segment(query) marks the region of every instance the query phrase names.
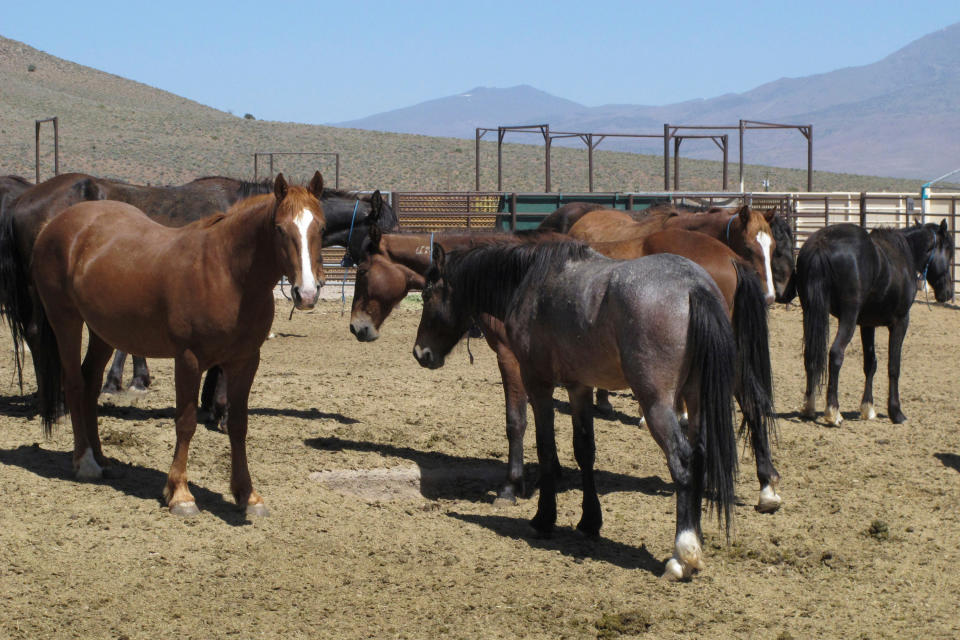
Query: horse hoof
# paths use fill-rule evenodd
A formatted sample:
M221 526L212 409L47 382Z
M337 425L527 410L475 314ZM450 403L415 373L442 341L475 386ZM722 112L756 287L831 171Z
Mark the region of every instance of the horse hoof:
M901 424L905 422L908 418L898 409L893 409L888 411L892 423L897 424Z
M824 412L824 420L829 424L836 427L842 426L843 418L841 414L840 415L839 407L833 407L827 406Z
M194 501L190 501L186 502L182 502L176 503L170 506L170 514L181 517L190 517L198 515L200 513Z
M122 392L119 384L111 382L106 382L102 388L101 393L106 394L116 394Z
M697 535L692 531L688 530L682 532L677 536L675 544L675 552L674 557L678 559L689 571L702 569L704 565L702 557L702 550Z
M872 403L863 403L860 408L861 420L871 420L876 418L877 416L876 412Z
M147 391L147 387L143 386L142 384L136 383L132 383L127 389L128 392L137 393L144 393Z
M677 559L671 557L667 562L665 566L664 578L670 580L678 581L687 577L681 564Z
M249 517L267 517L270 515L268 510L264 503L257 503L255 504L248 504L246 508L246 515Z
M599 414L606 417L612 417L615 413L612 404L608 402L596 403L596 409Z
M545 521L547 519L536 516L530 520L530 524L538 538L548 539L552 536L553 524Z
M782 499L771 485L767 485L761 490L758 504L755 506L755 510L760 513L774 513L779 509L782 503Z
M88 448L80 459L75 464L75 477L79 480L100 480L103 476L103 468L96 460L91 450Z

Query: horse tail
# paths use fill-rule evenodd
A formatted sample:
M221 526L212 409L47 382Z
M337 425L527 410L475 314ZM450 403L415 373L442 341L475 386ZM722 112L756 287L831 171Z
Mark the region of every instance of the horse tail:
M734 262L737 275L737 286L734 298L732 321L737 350L736 371L736 390L745 422L751 432L751 442L768 442L769 433L775 429L775 415L773 402L772 378L769 343L767 308L762 283L750 267Z
M0 315L4 316L12 334L14 355L18 382L22 394L23 388L22 373L25 355L24 342L31 320L33 304L29 295L27 265L23 262L18 246L13 213L8 207L0 220Z
M692 354L692 367L699 375L700 428L696 447L702 455L702 470L694 469L694 474L702 478L706 497L716 505L719 524L729 533L734 501L734 484L737 473L738 461L731 403L735 371L736 345L724 305L713 291L704 286L698 286L690 291L690 316L688 328L688 344Z
M32 354L37 374L39 412L42 420L44 435L50 437L53 426L62 414L63 389L62 384L62 365L58 345L57 338L42 306L38 304L35 312L38 336Z
M801 254L798 258L797 271L797 286L802 308L803 328L803 353L805 366L808 372L812 372L818 388L822 388L825 376L829 319L829 292L831 284L829 260L819 251L814 250L808 255Z

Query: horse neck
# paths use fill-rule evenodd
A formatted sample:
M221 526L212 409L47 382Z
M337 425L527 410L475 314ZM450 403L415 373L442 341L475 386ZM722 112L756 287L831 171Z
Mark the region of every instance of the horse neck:
M936 232L927 225L919 225L921 226L910 227L899 231L899 235L903 237L909 247L911 263L917 273L922 273L931 256L936 246Z
M222 253L223 259L236 281L243 283L244 287L257 286L273 287L283 274L273 236L273 221L274 199L272 194L250 198L231 208L226 216L208 229L207 246L215 247Z

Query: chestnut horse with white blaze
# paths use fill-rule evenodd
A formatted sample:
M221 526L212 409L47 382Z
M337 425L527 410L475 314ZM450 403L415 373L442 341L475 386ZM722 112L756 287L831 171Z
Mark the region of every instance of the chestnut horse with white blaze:
M231 409L228 421L232 463L231 490L236 500L251 515L267 515L263 500L252 486L246 457L247 405L250 388L260 361L260 348L269 333L274 314L273 287L284 274L293 284L294 304L304 310L316 305L323 277L321 249L325 220L320 200L323 180L318 171L308 187L288 186L282 174L275 179L274 193L247 198L223 213L180 228L163 227L129 204L106 200L81 202L66 209L46 225L34 242L30 271L43 308L39 311L40 349L34 352L42 376L41 413L46 433L57 418L62 387L74 432L73 464L78 479L102 478L107 464L98 435L97 404L104 369L114 347L141 356L175 358L176 442L174 457L163 494L172 513L187 516L199 512L187 484L186 466L189 444L196 427L198 392L202 371L220 364L229 378L228 399ZM81 365L82 325L88 327L88 348Z

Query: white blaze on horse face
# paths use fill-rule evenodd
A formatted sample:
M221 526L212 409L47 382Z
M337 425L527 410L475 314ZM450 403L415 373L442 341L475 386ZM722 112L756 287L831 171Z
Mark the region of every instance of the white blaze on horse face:
M768 297L773 298L775 295L775 291L773 281L771 261L771 251L772 239L770 235L762 231L757 233L757 240L762 250L764 261L764 272L766 283Z
M306 208L295 216L294 222L300 232L301 250L301 277L302 283L300 289L304 297L312 297L316 292L317 286L312 267L307 231L314 218L313 213Z

